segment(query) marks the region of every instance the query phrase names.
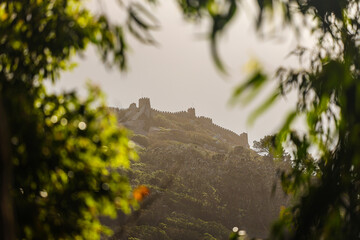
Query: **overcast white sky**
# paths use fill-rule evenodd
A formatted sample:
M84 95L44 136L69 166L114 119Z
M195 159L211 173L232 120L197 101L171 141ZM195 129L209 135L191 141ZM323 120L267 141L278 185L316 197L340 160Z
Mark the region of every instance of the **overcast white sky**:
M120 73L117 69L109 70L104 67L93 49L89 49L83 59L77 57L78 67L71 72L63 74L60 80L54 88L58 91L76 89L82 92L88 79L101 86L107 97L109 105L122 108L126 108L141 97L149 97L153 108L165 111L176 111L185 110L189 107L195 107L197 115L211 117L215 123L238 133L249 132L249 144L267 134L273 133L281 123L284 116L294 104L294 100L290 98L276 105L268 112L260 117L252 127L246 124L249 115L256 105L256 103L250 105L245 108L238 106L230 108L228 101L235 86L245 79L246 75L244 67L250 59L255 58L259 60L267 70L273 70L281 64L290 64L286 57L290 50L299 44L298 40L290 31L286 31L282 34L282 38L261 40L254 31L254 9L248 5L236 19L229 30L224 34L220 43L220 53L230 73L228 77L222 76L216 69L211 59L208 40L199 39L198 34L206 32L206 24L199 26L185 22L174 1L162 0L157 8L151 9L161 23L161 29L153 34L160 45L156 47L152 46L144 46L133 38L128 37L131 50L129 57L130 70L126 73ZM110 0L104 8L110 14L113 19L121 21L122 17L118 8ZM92 9L98 9L98 4L91 4Z

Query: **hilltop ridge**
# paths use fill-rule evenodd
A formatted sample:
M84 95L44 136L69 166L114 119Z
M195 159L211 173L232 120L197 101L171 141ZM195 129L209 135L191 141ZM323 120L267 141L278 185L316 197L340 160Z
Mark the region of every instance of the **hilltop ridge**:
M244 132L239 134L213 123L212 119L204 116L196 116L195 108L189 108L185 111L172 112L162 111L151 108L150 98L140 98L138 102L138 108L136 103L132 103L127 109L121 109L112 107L108 108L117 115L119 123L132 130L136 134L148 135L160 130L159 128L171 130L186 131L198 132L206 129L207 133L219 142L225 142L233 147L238 146L249 148L248 139L248 135ZM198 126L201 128L193 128L189 126ZM167 120L171 118L172 124Z

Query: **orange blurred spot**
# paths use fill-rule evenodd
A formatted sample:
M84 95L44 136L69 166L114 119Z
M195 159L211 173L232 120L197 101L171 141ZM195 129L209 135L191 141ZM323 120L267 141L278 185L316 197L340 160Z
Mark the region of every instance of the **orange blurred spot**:
M134 199L139 202L143 200L148 194L149 196L150 191L145 185L142 185L138 186L135 190L134 188L133 195Z

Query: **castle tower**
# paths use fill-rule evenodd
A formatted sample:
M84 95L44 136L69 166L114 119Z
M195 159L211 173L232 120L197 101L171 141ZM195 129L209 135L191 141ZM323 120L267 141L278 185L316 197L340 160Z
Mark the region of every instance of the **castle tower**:
M195 118L196 117L195 112L195 108L189 108L187 111L189 115L190 118Z
M151 110L150 99L148 98L140 98L139 101L139 110L146 118L150 118L151 116Z
M245 133L242 133L238 136L240 136L240 145L246 147L246 148L250 148L248 141L248 134L244 132Z
M148 98L140 98L139 101L139 109L142 109L140 108L145 107L146 109L150 109L151 107L150 103L150 99Z

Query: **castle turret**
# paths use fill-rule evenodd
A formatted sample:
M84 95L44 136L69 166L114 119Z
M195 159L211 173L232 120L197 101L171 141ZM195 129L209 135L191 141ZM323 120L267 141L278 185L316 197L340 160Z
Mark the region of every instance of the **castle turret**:
M142 118L147 118L147 119L151 117L151 110L150 99L148 98L140 98L139 101L139 111L140 115L143 115Z
M188 116L191 118L195 118L196 117L195 112L195 108L190 108L186 111L188 112Z
M244 132L245 133L242 133L238 136L240 136L240 145L245 147L248 148L250 147L248 141L248 134Z
M140 98L139 101L139 109L140 109L144 107L147 109L151 109L150 100L149 98Z

